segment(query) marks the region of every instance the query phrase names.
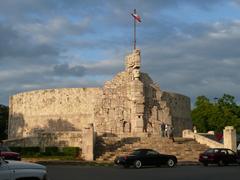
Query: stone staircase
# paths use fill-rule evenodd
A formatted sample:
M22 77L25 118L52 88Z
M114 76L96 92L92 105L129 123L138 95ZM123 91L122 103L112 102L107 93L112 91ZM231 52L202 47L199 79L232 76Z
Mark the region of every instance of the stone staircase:
M181 138L175 138L175 142L167 138L155 137L146 137L142 138L136 137L123 138L113 137L97 138L95 155L96 161L113 162L116 156L127 155L135 149L144 148L153 149L161 153L166 154L171 154L177 157L179 162L183 161L196 162L198 161L199 154L206 150L209 146L202 145L191 139Z

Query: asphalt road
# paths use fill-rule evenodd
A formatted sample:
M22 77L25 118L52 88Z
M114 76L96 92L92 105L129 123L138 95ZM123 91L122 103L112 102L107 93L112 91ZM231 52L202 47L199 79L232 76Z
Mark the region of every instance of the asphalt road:
M133 169L134 168L126 169L118 167L93 167L81 166L57 165L47 166L50 180L131 180L129 179L136 180L147 180L145 179L154 180L236 180L240 179L240 166L227 166L223 167L213 166L206 167L200 166L180 166L173 168L169 168L165 167L155 168L156 167L151 168Z

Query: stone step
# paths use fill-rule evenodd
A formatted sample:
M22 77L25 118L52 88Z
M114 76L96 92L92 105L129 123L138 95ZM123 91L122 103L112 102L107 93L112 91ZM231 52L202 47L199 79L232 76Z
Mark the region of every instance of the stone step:
M99 146L102 148L96 148L100 151L96 153L98 155L97 160L100 161L110 161L114 160L116 156L119 156L128 154L133 151L132 150L140 148L146 148L153 149L161 153L166 154L171 154L176 155L178 159L182 160L186 160L197 161L200 153L201 153L207 149L208 147L204 145L199 144L193 140L192 139L180 138L175 138L176 143L171 141L171 140L167 138L151 137L149 138L145 137L143 138L125 138L127 139L111 138L109 139L105 138L101 143L97 143L97 146Z

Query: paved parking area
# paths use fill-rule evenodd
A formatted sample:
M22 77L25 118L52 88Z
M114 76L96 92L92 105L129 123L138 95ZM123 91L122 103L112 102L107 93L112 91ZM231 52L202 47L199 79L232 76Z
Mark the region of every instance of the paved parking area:
M136 169L130 168L131 169L126 169L118 167L94 167L86 166L52 165L48 165L48 169L50 180L128 180L132 179L137 180L147 180L145 179L154 180L188 180L238 180L240 177L240 166L228 166L224 167L212 166L207 167L199 166L180 166L173 168L162 167L158 168L153 167L149 168Z

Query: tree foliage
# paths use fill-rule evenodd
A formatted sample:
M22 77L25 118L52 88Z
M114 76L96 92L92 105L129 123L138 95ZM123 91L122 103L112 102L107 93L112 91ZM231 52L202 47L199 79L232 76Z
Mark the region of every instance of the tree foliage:
M205 96L201 96L197 97L195 104L195 108L193 109L191 114L192 116L193 123L197 128L199 132L206 132L212 130L216 131L217 132L222 132L225 126L234 126L239 134L240 132L240 108L235 101L235 97L228 94L224 94L221 98L215 98L212 102L206 97Z
M7 137L7 124L8 120L9 108L6 106L0 104L0 140L2 139L6 139Z

